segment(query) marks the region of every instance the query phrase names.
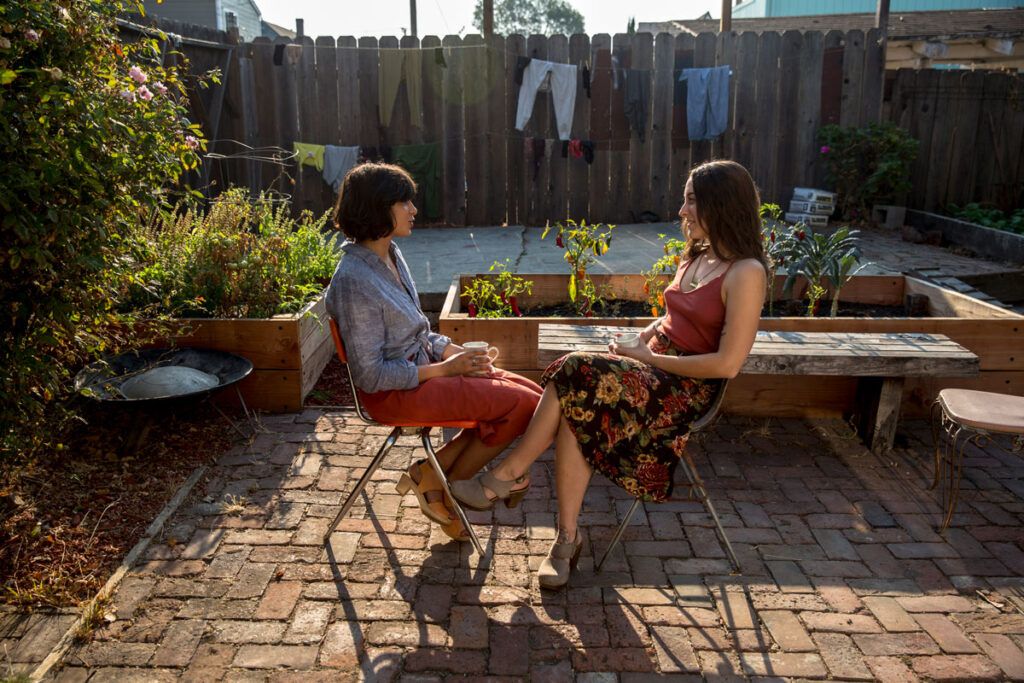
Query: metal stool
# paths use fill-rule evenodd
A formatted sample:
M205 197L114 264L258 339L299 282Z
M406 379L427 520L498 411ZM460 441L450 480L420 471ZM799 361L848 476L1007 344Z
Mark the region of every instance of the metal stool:
M714 523L734 570L739 570L739 564L733 549L691 457L685 451L679 463L689 483L691 497L695 497L702 502ZM691 424L687 434L691 436L695 433L706 428L715 420L723 402L729 380L723 380L707 412ZM595 571L600 572L606 560L621 538L633 515L642 502L641 498L635 498L603 554L596 564Z
M1013 451L1019 452L1024 444L1024 397L963 389L943 389L932 405L931 415L934 446L934 479L930 491L942 482L942 501L945 514L939 533L943 532L949 526L958 501L962 473L964 449L969 442L979 445L999 434L1015 436ZM946 438L940 441L940 431L944 433Z
M368 424L394 427L349 495L324 535L323 540L326 544L339 523L349 512L357 497L363 490L390 450L401 435L419 434L430 464L438 475L444 492L466 530L474 547L482 558L484 550L462 507L451 494L447 477L436 457L430 437L433 428L476 429L480 424L475 421L448 421L429 424L413 421L407 421L400 424L382 423L374 420L363 409L347 361L347 354L336 322L331 318L330 326L339 359L344 363L352 392L356 413L360 419Z

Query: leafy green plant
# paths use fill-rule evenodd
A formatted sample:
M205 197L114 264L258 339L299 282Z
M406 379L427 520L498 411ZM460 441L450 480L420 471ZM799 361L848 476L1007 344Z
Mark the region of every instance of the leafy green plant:
M70 394L69 377L74 368L102 353L141 343L122 314L111 279L124 274L111 268L127 251L129 229L141 208L163 204L185 171L196 168L205 145L199 126L188 122L184 84L177 68L164 68L160 42L153 38L125 45L118 40L115 19L123 11L142 9L140 2L22 0L0 3L0 152L4 161L0 173L0 350L4 376L0 384L0 459L32 455L58 445L62 428L71 414L63 400Z
M509 258L504 262L495 261L488 271L498 274L494 277L481 276L473 279L463 291L463 295L467 300L468 317L490 318L523 316L518 304L518 297L523 294L531 294L533 282L522 278L508 270Z
M652 316L658 317L665 309L663 288L665 277L674 274L680 263L686 247L686 241L678 238L666 238L665 234L658 234L663 243L663 255L653 263L650 269L641 273L644 279L644 290Z
M569 220L566 224L556 223L556 245L565 250L563 258L569 266L570 272L568 287L569 298L579 316L593 317L595 307L603 307L606 293L600 290L587 275L587 268L608 251L615 225L591 224ZM548 224L542 234L544 240L552 227Z
M950 214L959 219L992 228L999 229L1019 234L1024 234L1024 208L1019 208L1008 214L994 207L989 207L976 203L969 203L961 208L954 204L949 207Z
M916 157L919 144L908 132L889 122L872 124L858 128L850 127L844 128L834 124L823 126L819 132L820 151L826 165L827 175L838 191L840 206L845 217L855 220L862 220L869 216L871 207L876 203L895 200L911 188L910 177L911 167Z
M247 190L233 187L214 200L205 212L195 200L185 200L171 210L159 209L132 233L137 247L134 256L123 261L123 266L135 273L123 298L125 310L146 310L183 317L266 317L299 311L321 291L333 273L338 256L324 232L328 214L315 218L306 211L293 220L288 202L277 201L265 194L250 198Z
M826 280L831 284L832 294L830 316L837 316L841 288L865 265L860 265L859 232L845 226L838 229L830 235L819 234L801 224L796 224L794 232L787 277L782 291L789 295L798 277L803 277L808 283L807 293L809 300L807 311L808 317L813 317L818 309L819 302L828 291L823 284Z
M797 229L781 221L782 211L779 205L771 203L763 203L758 211L761 223L761 236L765 252L768 257L768 275L766 285L767 290L766 295L769 316L774 315L775 281L779 268L787 265L793 256L793 252L796 240L795 234Z

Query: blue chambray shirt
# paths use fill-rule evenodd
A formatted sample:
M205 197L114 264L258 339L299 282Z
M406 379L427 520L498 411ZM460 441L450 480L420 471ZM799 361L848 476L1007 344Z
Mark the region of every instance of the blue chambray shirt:
M402 284L398 283L385 263L372 251L347 239L340 247L344 253L327 291L326 302L328 313L337 321L345 346L352 375L358 388L369 393L391 390L408 390L419 386L417 366L441 360L444 349L452 342L449 337L431 332L428 321L419 304L418 294L407 265L398 247L392 242L389 250L397 265Z

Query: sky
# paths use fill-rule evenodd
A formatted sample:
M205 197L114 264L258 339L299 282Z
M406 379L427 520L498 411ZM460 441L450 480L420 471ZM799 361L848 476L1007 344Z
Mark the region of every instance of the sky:
M304 18L306 35L401 36L403 27L408 31L410 0L256 0L265 21L294 30L296 17ZM634 16L638 22L696 18L709 10L716 19L720 14L721 0L568 0L584 17L587 34L624 32L629 18ZM476 0L417 0L417 21L419 36L476 33L471 21Z

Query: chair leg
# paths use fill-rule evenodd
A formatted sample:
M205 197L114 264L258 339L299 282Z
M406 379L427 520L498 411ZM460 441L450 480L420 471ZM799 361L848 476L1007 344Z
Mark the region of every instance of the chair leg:
M603 554L595 566L595 572L600 572L606 560L612 551L617 545L637 508L641 502L639 498L634 498L633 502L624 517Z
M947 465L948 469L948 481L943 481L943 489L944 517L938 532L940 534L944 533L950 524L958 502L963 468L963 458L966 447L971 441L974 435L970 433L962 439L961 434L966 430L961 426L953 432L951 439L952 443L949 452L950 460Z
M469 535L472 543L478 554L482 557L484 556L484 549L475 531L469 521L461 505L451 494L447 477L445 471L438 461L430 440L431 428L423 428L420 432L422 442L430 463L439 477L445 496L452 504L458 517Z
M740 567L734 551L701 479L688 457L685 453L680 460L680 464L693 490L704 505L715 525L734 570L739 571Z
M325 533L323 539L324 544L328 543L330 537L340 522L349 512L357 497L364 489L374 473L378 468L387 454L396 442L402 431L402 427L395 427L382 444L375 456L360 478L355 487L346 499L341 508Z

